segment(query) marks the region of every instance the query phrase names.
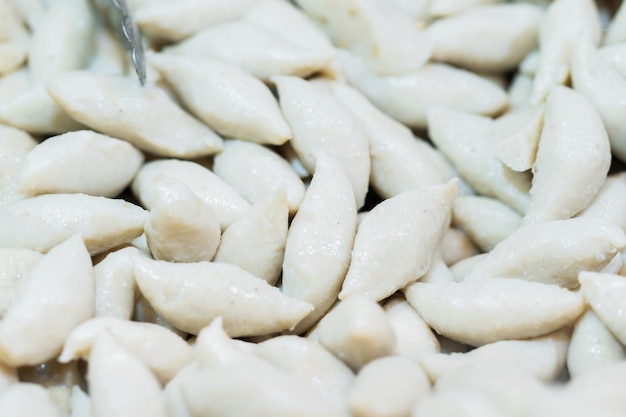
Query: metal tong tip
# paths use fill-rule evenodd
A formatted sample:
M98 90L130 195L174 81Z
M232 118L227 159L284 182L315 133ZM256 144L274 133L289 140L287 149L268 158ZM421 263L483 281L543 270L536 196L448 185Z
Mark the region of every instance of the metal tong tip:
M131 16L127 6L125 0L110 0L119 11L122 17L122 31L124 38L130 49L133 64L141 85L144 85L146 80L146 73L144 52L140 33Z

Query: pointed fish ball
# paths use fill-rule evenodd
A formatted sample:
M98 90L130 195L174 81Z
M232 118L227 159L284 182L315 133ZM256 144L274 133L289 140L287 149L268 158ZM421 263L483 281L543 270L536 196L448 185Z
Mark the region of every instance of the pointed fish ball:
M223 316L225 330L232 337L268 334L294 328L312 309L311 305L288 297L274 287L234 265L204 262L197 263L177 264L140 258L135 258L135 279L140 289L153 308L173 325L194 335L218 316Z
M295 214L305 194L305 185L286 159L266 147L257 144L239 140L227 140L224 145L224 149L214 157L213 166L213 172L229 184L249 202L253 203L274 196L281 188L285 187L290 214Z
M574 47L580 39L582 33L588 33L596 46L601 38L601 24L597 8L593 0L556 0L550 4L545 13L541 23L539 34L539 49L540 53L538 66L534 81L531 97L531 104L538 104L542 102L554 86L563 85L566 81L570 72L570 63Z
M326 68L335 57L335 53L332 49L324 48L310 48L302 46L276 33L250 21L240 20L223 23L197 33L193 36L175 45L165 49L165 52L178 55L190 55L210 57L236 66L258 78L265 81L275 75L292 75L298 77L305 77Z
M28 59L29 70L34 84L38 84L47 81L50 77L67 71L85 68L90 58L93 46L93 39L95 20L91 4L88 0L59 0L50 4L43 15L34 32L30 45Z
M363 0L343 0L332 2L333 7L329 7L330 3L311 0L297 0L296 3L312 18L318 22L333 39L335 43L352 51L365 59L374 72L383 75L399 74L420 69L430 59L431 47L429 40L413 23L410 17L400 12L397 8L391 7L383 3L376 3Z
M201 30L222 22L238 19L244 15L246 11L264 0L232 0L225 3L219 0L180 0L175 2L163 1L148 2L144 5L141 5L132 13L142 31L153 38L174 41L180 41L192 35Z
M3 317L18 296L21 287L25 281L29 279L31 271L41 259L42 255L38 252L25 249L0 249L0 318Z
M626 44L622 43L621 44L609 45L605 46L597 50L599 56L615 70L623 76L621 77L626 77ZM624 12L624 17L626 18L626 12Z
M435 251L444 232L449 225L451 209L456 193L456 180L443 185L419 188L399 194L375 206L360 224L355 239L350 266L338 298L344 299L356 293L378 302L418 279L428 271Z
M72 392L74 387L78 387L78 378L72 384L62 385L63 383L56 385L51 384L47 387L48 391L48 395L52 401L58 411L56 411L62 413L71 410L72 404ZM55 414L56 417L59 414ZM76 366L73 367L77 368Z
M149 301L139 292L136 297L136 299L133 314L133 320L143 323L156 324L184 338L188 338L188 333L174 326L165 318L157 312L154 309L149 303ZM133 275L134 273L134 264L133 266Z
M152 4L162 3L166 1L164 0L126 0L127 5L130 12L132 13L136 12L139 8Z
M626 293L626 278L619 275L589 272L585 271L580 273L579 278L583 295L596 315L622 344L626 344L626 321L623 316L623 298Z
M407 299L425 321L438 333L454 340L474 346L479 346L500 340L529 338L544 335L570 324L583 312L585 303L582 295L557 286L515 279L492 278L481 280L468 280L458 283L415 283L404 289Z
M22 7L19 6L13 2L3 2L2 7L0 10L0 21L2 24L2 29L0 29L0 39L4 41L25 36L27 29L24 21L24 17L21 12Z
M483 417L499 417L503 415L502 410L498 407L493 398L479 392L474 392L470 391L466 392L460 391L448 391L425 397L423 400L417 403L411 415L413 417L427 417L432 416L451 417L455 416L460 417L480 416Z
M11 127L0 125L0 155L2 155L2 164L0 164L0 208L25 198L27 197L18 191L18 179L24 163L26 155L38 144L28 133Z
M9 39L0 43L0 75L8 74L20 68L23 64L27 57L28 45L28 37L20 37L16 39L15 38Z
M222 148L222 139L203 124L185 112L169 98L163 90L154 86L141 87L133 80L121 76L102 74L85 71L72 71L54 78L46 84L46 90L53 100L73 118L99 132L127 141L141 149L162 156L187 158L203 156L216 153Z
M0 122L25 130L33 134L61 134L70 131L84 129L83 125L72 118L63 108L53 101L51 97L47 92L44 85L40 84L16 96L9 102L0 107Z
M171 160L155 160L143 165L132 183L132 191L145 207L150 209L154 206L156 197L156 187L158 178L165 176L178 181L186 186L213 210L219 221L222 230L244 215L243 214L250 209L250 204L233 188L208 169L195 162L170 159Z
M603 41L604 45L611 45L623 43L626 39L626 8L622 2L620 7L615 14L609 24L606 30Z
M253 22L277 33L303 46L314 48L335 48L327 34L318 26L299 8L291 3L280 0L264 0L255 5L248 10L243 17L243 19Z
M419 70L393 76L377 76L372 73L354 56L346 52L341 52L339 56L347 81L361 92L383 112L409 127L422 129L427 127L427 113L431 108L444 107L478 114L493 115L502 111L507 105L507 94L497 85L473 73L444 64L429 63Z
M134 256L139 256L139 251L133 247L128 247L117 251L109 253L104 259L94 266L95 302L95 317L115 317L130 320L132 317L135 301L136 285L134 280L132 260Z
M503 0L430 0L428 7L428 15L431 17L442 17L454 15L466 11L470 10L484 4L498 3Z
M0 324L0 361L13 366L34 365L49 360L59 353L67 336L74 327L92 316L94 307L93 280L93 272L90 257L80 236L74 236L52 249L33 269L28 280L22 285L18 296Z
M71 409L72 388L77 386L77 382L73 384L61 385L51 385L47 387L49 396L53 403L56 407L58 412L62 413ZM55 414L55 416L59 414Z
M114 34L105 26L96 28L95 33L95 39L94 52L87 69L91 71L103 73L120 75L125 73L129 64L127 61L125 49L118 41Z
M94 414L92 412L91 401L88 395L78 385L74 385L71 389L71 395L69 408L71 409L72 415L71 417L90 417Z
M594 107L601 118L609 138L613 154L622 160L626 160L626 129L623 125L622 121L626 115L626 79L607 63L598 53L589 36L583 36L576 47L573 54L571 71L573 88L584 95Z
M547 386L553 397L551 407L543 406L549 398L542 398L538 396L542 392L534 393L533 397L538 397L543 403L541 409L546 411L541 413L542 416L558 415L561 409L571 416L584 416L598 413L603 416L620 416L626 408L626 403L618 388L623 382L624 365L622 360L611 364L589 369L584 374L570 375L567 383L562 391L559 386ZM524 404L527 410L524 415L534 414L539 408L534 404ZM515 404L511 404L512 411ZM591 339L596 335L590 335Z
M527 106L523 108L511 109L498 117L493 119L493 124L496 137L503 138L516 132L527 124L532 117L534 110L544 108L544 105L540 105L536 107Z
M452 273L455 281L459 282L463 281L468 274L472 271L475 266L489 255L488 253L480 253L461 260L450 266L450 270Z
M250 417L264 415L278 417L317 417L321 416L338 417L346 414L337 411L321 394L297 377L282 371L262 360L252 362L236 363L188 374L179 384L190 417L213 416L231 416Z
M492 362L471 364L454 371L440 378L435 385L435 393L441 393L466 392L484 395L498 408L498 415L537 415L538 411L542 412L542 417L560 413L555 411L563 408L565 402L560 393L552 386L546 384L519 367L503 363ZM552 405L560 406L558 408L550 409Z
M609 176L592 201L586 209L578 215L580 216L599 217L612 221L617 224L626 232L626 173L621 173Z
M217 368L228 365L246 362L252 362L260 360L255 355L254 348L248 346L249 343L230 338L223 329L223 320L221 316L218 316L207 326L202 329L197 335L194 347L196 360L192 365L197 365L198 368ZM175 377L178 379L181 372Z
M241 69L206 57L182 56L163 54L150 54L149 60L162 74L191 112L210 127L223 136L237 138L265 144L280 145L291 138L291 130L281 113L276 101L268 87L259 80Z
M111 199L80 194L49 194L26 199L4 208L0 213L0 247L28 248L42 252L46 252L75 234L81 234L89 251L92 255L100 253L129 242L142 233L147 216L146 211L141 208L123 200Z
M431 262L429 268L426 272L420 279L423 282L454 282L454 277L452 273L444 261L441 253L441 249L442 243L440 242L439 248L436 249ZM445 235L448 233L444 233L444 237Z
M444 232L440 244L439 251L441 260L446 267L456 263L464 259L475 255L479 252L477 248L468 236L466 232L454 227L451 227Z
M203 201L186 186L182 183L169 177L157 177L155 187L155 199L150 211L150 216L145 226L145 233L150 251L154 258L174 262L191 262L210 261L216 252L220 239L220 226L216 215L208 204Z
M543 127L545 112L545 106L540 106L530 117L525 125L498 142L496 152L498 159L514 171L522 172L531 169L535 161L538 144Z
M401 296L394 296L382 306L383 307L393 329L396 339L396 349L394 353L397 355L410 358L418 362L423 355L436 353L440 352L440 345L439 341L430 328L423 320L411 305Z
M423 20L426 16L427 11L430 1L431 0L394 0L393 2L398 9L407 14L417 21Z
M540 380L548 382L554 380L562 371L565 365L570 334L570 330L560 330L546 336L524 340L503 340L487 344L465 353L437 354L422 356L420 363L432 381L436 381L445 376L452 373L458 369L474 364L492 363L515 367Z
M32 416L43 417L59 417L59 411L56 405L51 398L49 390L35 383L16 383L7 389L0 398L0 415L4 416L19 417L28 417Z
M567 386L563 403L570 403L579 406L588 406L578 415L583 416L597 413L602 415L611 416L618 416L622 414L626 408L626 402L623 395L624 377L626 369L626 364L622 362L611 366L603 367L579 376L578 378L574 378ZM610 413L605 412L610 410L614 412ZM574 415L574 413L568 413L568 415Z
M460 196L455 200L452 212L452 222L458 227L462 228L477 245L484 251L490 251L500 242L517 230L521 224L522 218L519 213L497 200L486 197L474 196Z
M509 102L509 106L512 110L529 108L531 106L530 101L530 97L532 92L533 82L534 78L519 72L514 75L507 90L507 94Z
M299 158L297 154L290 141L283 145L280 149L280 153L290 165L293 170L302 180L306 180L310 178L311 174Z
M151 257L147 242L147 240L145 236L145 232L139 236L131 241L129 244L132 247L138 250L140 254L147 257Z
M20 70L18 70L0 77L0 107L5 104L11 102L16 97L23 93L27 92L31 86L30 76L25 67Z
M626 236L621 228L614 223L604 219L591 217L580 217L573 219L543 222L523 226L502 241L480 262L472 270L465 279L478 279L492 277L507 277L560 285L567 288L578 288L578 274L582 271L598 271L607 265L616 254L626 246Z
M288 233L283 264L282 289L285 294L312 304L315 309L298 327L297 331L306 330L327 312L336 300L350 262L350 252L352 248L357 225L357 213L352 188L345 172L339 164L325 154L319 152L315 173L299 210L291 223Z
M119 344L132 353L153 372L160 382L165 383L171 379L182 368L194 359L194 353L192 349L182 338L165 328L156 324L135 322L117 318L103 318L89 319L72 330L65 341L64 348L57 361L64 363L80 359L88 360L90 355L99 336L104 333L110 334L117 339ZM168 360L163 360L166 356Z
M539 62L540 52L538 48L529 52L520 63L518 68L519 70L519 74L524 76L533 77L536 75L537 70ZM528 102L522 104L527 106L531 105L530 99L526 101ZM532 90L532 84L531 87Z
M240 267L253 275L263 279L273 286L280 277L287 236L289 213L285 191L278 193L275 197L259 201L240 219L229 226L222 234L220 244L215 255L214 261L232 264Z
M317 326L316 330L321 344L332 353L347 364L353 370L357 371L371 361L378 358L392 355L396 347L395 335L389 319L382 308L376 303L362 296L355 295L337 304L329 313L324 316Z
M163 391L165 398L168 415L170 417L190 417L189 411L187 408L185 399L183 396L181 387L183 382L191 376L200 371L198 364L196 362L192 362L180 371L165 387Z
M358 118L365 128L370 141L371 171L370 177L372 186L382 198L387 198L416 187L443 183L445 179L437 165L431 158L421 140L413 136L412 132L405 126L397 122L379 110L364 96L357 90L343 83L331 83L331 93L344 104Z
M535 164L533 166L533 177L529 207L523 221L529 223L545 220L568 219L588 206L606 179L611 161L611 152L607 132L598 113L590 102L581 94L566 87L555 87L548 96L544 126L539 143Z
M13 5L15 13L15 17L19 17L31 30L35 28L39 22L44 13L45 9L45 4L37 0L25 0L18 2L13 2Z
M95 339L89 358L88 378L93 417L142 415L158 417L166 417L167 415L164 397L157 379L141 361L138 357L128 351L111 335L106 332L102 332Z
M272 338L256 345L254 351L256 355L272 364L283 371L299 377L319 392L340 411L347 412L346 395L351 385L354 381L354 374L346 365L318 343L302 337L285 335Z
M11 4L14 2L3 2L0 7L0 23L2 23L2 27L0 30L0 40L5 41L3 40L9 39L14 36L13 32L20 28L22 32L26 30L23 24L20 8Z
M491 119L480 116L447 109L436 109L429 112L428 117L428 127L431 140L444 155L449 158L459 171L460 175L479 193L489 197L495 197L522 213L526 210L529 200L528 191L530 187L530 177L525 173L518 173L511 170L500 161L496 154L497 139L495 135L494 124Z
M568 348L567 365L569 374L574 378L599 368L622 362L626 359L626 349L615 337L592 310L588 310L577 322Z
M392 356L374 360L361 369L354 382L348 395L348 401L351 413L356 417L377 417L410 415L411 411L418 402L430 394L430 383L420 365L410 359L396 356Z
M622 252L620 252L620 253L613 257L609 263L603 268L598 272L613 274L619 274L622 269L624 265L624 261L622 256Z
M52 193L83 193L96 196L115 197L128 186L144 161L144 155L127 142L116 139L90 131L77 131L49 138L35 148L27 155L20 177L20 191L26 194L33 195Z
M501 72L514 69L531 50L536 46L538 30L542 15L541 8L528 4L506 4L499 5L476 7L450 17L436 21L427 27L426 32L433 45L433 59L446 62L480 72Z
M311 83L299 78L286 76L273 78L278 90L280 106L284 115L292 129L294 137L291 142L299 157L308 170L314 171L316 164L315 155L316 150L325 152L340 163L348 176L353 186L357 208L363 205L368 188L370 173L369 142L366 131L358 119L352 115L349 109L338 100L328 93L323 91Z
M26 61L31 37L27 29L23 26L22 21L16 10L18 6L8 2L4 2L0 11L0 28L0 76L10 73L19 69Z

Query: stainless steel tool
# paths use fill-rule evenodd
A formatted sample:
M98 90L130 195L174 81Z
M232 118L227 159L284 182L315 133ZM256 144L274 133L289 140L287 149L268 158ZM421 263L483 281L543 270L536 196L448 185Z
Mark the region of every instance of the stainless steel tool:
M134 22L127 7L125 0L111 0L112 3L121 15L121 30L124 38L130 50L133 63L135 69L141 85L145 84L146 73L143 46L141 40L141 36L138 28Z

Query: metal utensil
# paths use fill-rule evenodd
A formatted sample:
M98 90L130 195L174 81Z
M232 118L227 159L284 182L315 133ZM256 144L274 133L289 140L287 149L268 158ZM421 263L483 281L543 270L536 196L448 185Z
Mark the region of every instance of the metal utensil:
M116 9L121 13L121 27L123 36L131 52L132 61L138 77L141 84L144 85L146 78L146 72L144 56L144 52L139 31L131 16L127 6L125 0L111 0Z

